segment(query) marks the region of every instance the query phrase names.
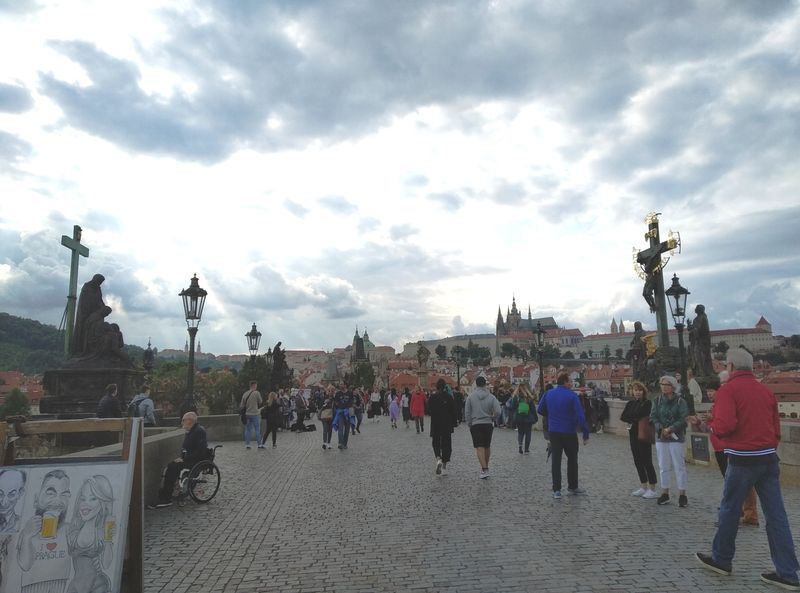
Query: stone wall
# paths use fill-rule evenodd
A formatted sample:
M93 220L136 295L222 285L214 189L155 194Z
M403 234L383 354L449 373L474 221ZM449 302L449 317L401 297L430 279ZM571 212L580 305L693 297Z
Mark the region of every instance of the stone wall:
M782 421L781 426L782 441L779 446L778 453L781 463L781 480L783 484L800 485L800 422ZM605 431L628 438L628 425L619 419L626 402L625 400L609 399L609 420L605 427ZM691 441L693 436L702 439L708 439L707 434L688 431L686 443L687 447L686 458L688 462L708 466L715 471L719 471L713 452L713 449L708 442L709 462L694 459ZM697 406L697 412L706 411L711 404L701 404Z

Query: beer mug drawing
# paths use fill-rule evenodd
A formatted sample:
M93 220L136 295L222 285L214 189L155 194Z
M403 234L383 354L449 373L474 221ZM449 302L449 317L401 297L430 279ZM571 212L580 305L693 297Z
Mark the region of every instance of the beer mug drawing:
M106 519L104 526L104 535L103 540L107 542L112 542L113 540L114 532L116 528L116 520L113 516Z
M42 539L51 539L56 538L59 513L51 511L47 511L43 514L40 535Z

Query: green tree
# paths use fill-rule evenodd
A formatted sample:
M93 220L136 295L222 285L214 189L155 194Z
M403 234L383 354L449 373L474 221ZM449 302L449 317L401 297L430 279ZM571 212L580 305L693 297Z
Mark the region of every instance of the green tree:
M26 395L18 388L13 388L5 399L5 403L0 408L0 417L3 419L14 416L30 416L30 406Z
M579 358L584 360L589 358L589 357L586 351L582 351L579 356Z
M501 345L501 357L505 358L509 358L514 356L518 349L513 343L506 342Z
M470 340L467 347L467 356L473 360L474 364L481 366L485 366L491 363L491 357L492 359L491 351L486 347L482 347L474 343Z
M246 359L242 366L241 372L239 370L237 381L237 391L242 393L249 388L250 381L256 381L258 385L258 390L265 396L271 391L276 391L277 387L273 385L273 374L267 357L262 355L255 358L255 361L251 358Z
M561 354L560 349L552 344L546 343L543 348L543 359L561 359Z
M562 356L563 359L574 359L574 354L570 351L566 351L568 352L563 353Z
M724 340L723 340L715 344L713 348L713 352L724 355L726 354L730 347Z
M603 350L603 356L606 362L608 362L611 354L611 350L608 344L605 344Z
M374 370L371 364L367 362L357 363L352 372L346 373L345 380L351 387L361 387L367 389L372 389L375 381L375 375Z
M157 407L165 406L172 411L179 410L181 404L187 396L188 362L167 360L156 366L153 372L151 382L151 396ZM198 384L198 374L195 369L195 384Z
M467 358L466 349L460 345L456 345L451 348L451 356L456 360L462 360L462 364Z
M238 397L241 393L239 389L237 373L224 369L216 369L207 373L201 374L198 378L197 392L199 397L207 406L210 414L222 414L231 413L237 409ZM262 396L266 396L266 392L262 390Z
M788 344L789 343L790 348L800 349L800 335L796 334L794 334L790 336Z
M442 344L440 344L436 346L435 350L434 350L437 356L440 360L444 360L446 356L447 352L447 347Z
M618 360L622 360L624 357L624 349L622 348L617 348L615 351L615 356Z

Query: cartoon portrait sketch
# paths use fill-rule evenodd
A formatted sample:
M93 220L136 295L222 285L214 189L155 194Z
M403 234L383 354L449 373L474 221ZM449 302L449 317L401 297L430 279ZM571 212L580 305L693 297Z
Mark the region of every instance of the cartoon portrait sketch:
M78 493L70 523L67 528L68 551L72 559L73 577L67 588L67 593L111 593L111 582L104 570L108 570L113 560L113 542L116 523L113 513L113 491L110 481L103 475L93 475L84 481Z
M70 490L70 479L62 469L54 469L45 474L38 492L33 501L34 514L25 524L19 535L17 546L17 560L22 572L21 593L64 593L70 573L70 561L67 551L67 526L65 521L71 495Z
M26 481L26 472L21 470L10 468L0 469L0 535L11 534L15 533L19 530L20 524L20 516L18 513L17 505L24 493Z

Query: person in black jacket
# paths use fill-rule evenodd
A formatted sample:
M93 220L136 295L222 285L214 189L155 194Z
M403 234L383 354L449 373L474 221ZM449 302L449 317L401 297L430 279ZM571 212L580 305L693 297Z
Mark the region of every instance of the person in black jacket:
M117 385L113 383L106 386L105 394L99 401L96 414L98 418L122 418L122 412L119 400L117 396Z
M652 403L647 398L647 390L643 383L635 380L631 385L632 400L627 403L621 415L621 420L630 424L629 432L630 444L634 462L641 484L640 488L632 492L633 496L648 498L655 498L659 495L655 491L655 486L657 482L656 474L652 460L652 445L648 442L643 442L638 439L638 426L640 418L649 418L651 411Z
M450 460L452 452L452 434L457 423L457 417L454 397L448 393L444 379L438 379L436 386L436 392L432 394L428 401L430 420L430 433L433 448L436 459L436 465L435 474L440 475L446 474L446 465Z
M148 505L149 509L163 508L172 505L172 494L177 480L182 470L192 468L195 464L209 456L206 431L198 422L197 414L193 412L187 412L182 418L181 424L186 434L182 446L181 457L175 459L167 465L164 475L163 484L158 493L158 499L156 503Z
M266 422L261 444L262 448L270 435L272 435L272 445L275 449L278 428L281 426L282 419L281 414L281 408L279 403L277 394L271 391L267 398L267 402L261 411L261 416Z

